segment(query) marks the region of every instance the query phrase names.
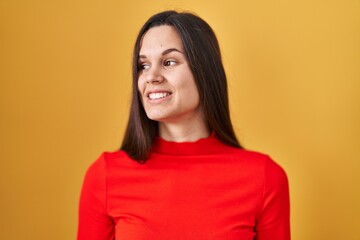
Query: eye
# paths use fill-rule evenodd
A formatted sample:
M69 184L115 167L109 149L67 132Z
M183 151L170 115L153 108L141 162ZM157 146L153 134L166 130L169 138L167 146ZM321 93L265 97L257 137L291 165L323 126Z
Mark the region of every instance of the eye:
M177 64L178 63L174 60L168 60L164 61L164 66L168 66L166 67L170 66L173 66Z
M150 65L147 63L139 63L138 68L140 70L145 70L150 68Z

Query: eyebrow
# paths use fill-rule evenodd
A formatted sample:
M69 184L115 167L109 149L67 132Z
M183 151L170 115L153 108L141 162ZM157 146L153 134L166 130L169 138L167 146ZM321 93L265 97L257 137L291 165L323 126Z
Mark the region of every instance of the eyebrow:
M178 52L182 54L184 53L176 48L170 48L165 50L160 54L163 56L175 51L176 52ZM139 55L139 58L147 58L146 55Z

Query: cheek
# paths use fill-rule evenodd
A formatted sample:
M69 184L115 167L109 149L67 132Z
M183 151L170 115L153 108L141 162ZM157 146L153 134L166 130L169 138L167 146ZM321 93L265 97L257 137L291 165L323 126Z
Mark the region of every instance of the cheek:
M189 73L187 76L188 77L187 79L189 80L186 85L187 85L188 91L187 91L189 95L188 97L192 99L193 99L194 102L198 102L199 100L199 93L196 85L195 80L192 74Z
M137 83L137 87L139 92L142 98L142 94L144 91L145 86L144 82L141 77L139 77Z
M200 104L200 100L198 92L196 89L196 87L195 85L195 89L192 93L192 96L191 96L193 100L193 104L196 106L198 106Z
M139 77L137 83L137 88L139 96L140 101L142 106L144 107L144 101L143 97L144 99L143 92L145 91L145 87L144 80L143 82L141 77Z

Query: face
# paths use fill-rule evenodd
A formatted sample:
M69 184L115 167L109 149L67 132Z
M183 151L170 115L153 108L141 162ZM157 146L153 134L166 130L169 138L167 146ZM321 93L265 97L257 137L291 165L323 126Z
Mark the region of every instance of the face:
M142 101L142 103L148 117L153 120L163 122L167 122L184 121L184 123L190 123L192 119L200 117L202 113L200 108L199 97L195 81L185 56L182 42L176 30L171 26L164 26L151 27L143 37L140 49L139 58L138 88Z

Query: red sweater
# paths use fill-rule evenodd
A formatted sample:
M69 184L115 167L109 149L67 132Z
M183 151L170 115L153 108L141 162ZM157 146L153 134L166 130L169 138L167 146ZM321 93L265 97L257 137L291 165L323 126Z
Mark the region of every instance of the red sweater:
M227 146L212 136L195 142L178 143L157 139L154 145L152 153L148 161L143 165L129 158L125 152L104 153L88 170L83 185L80 201L78 235L78 240L213 240L290 240L289 211L289 197L287 177L283 169L267 156L259 153L239 149Z

